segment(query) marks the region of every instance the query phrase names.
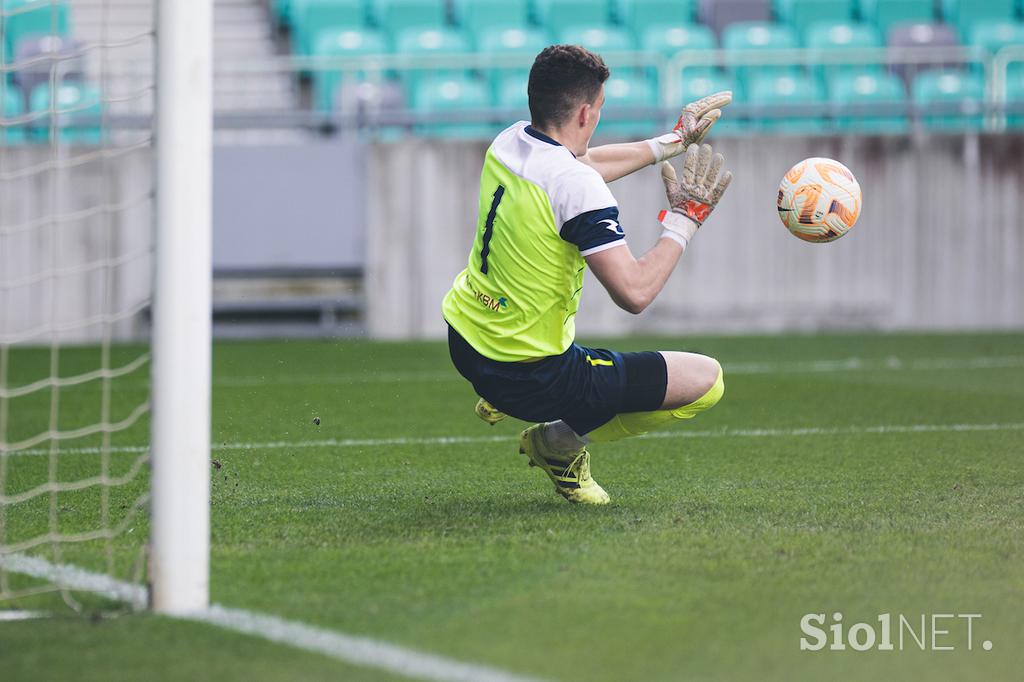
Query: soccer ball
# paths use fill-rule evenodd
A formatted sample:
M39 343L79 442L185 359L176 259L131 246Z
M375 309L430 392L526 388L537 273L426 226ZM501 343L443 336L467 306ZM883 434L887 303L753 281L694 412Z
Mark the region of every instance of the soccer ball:
M784 176L779 186L777 206L780 219L792 234L803 240L811 242L831 242L841 237L854 226L860 214L862 203L861 190L855 177L847 167L833 159L816 157L806 159L793 166Z

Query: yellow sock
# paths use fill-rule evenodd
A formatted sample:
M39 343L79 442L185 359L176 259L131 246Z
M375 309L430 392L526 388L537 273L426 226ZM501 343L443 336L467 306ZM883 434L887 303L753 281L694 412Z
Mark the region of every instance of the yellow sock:
M689 419L714 406L724 394L724 380L722 370L719 366L719 372L715 382L708 391L694 402L671 410L623 413L615 416L610 421L585 435L590 442L608 442L639 435L666 426L676 420Z

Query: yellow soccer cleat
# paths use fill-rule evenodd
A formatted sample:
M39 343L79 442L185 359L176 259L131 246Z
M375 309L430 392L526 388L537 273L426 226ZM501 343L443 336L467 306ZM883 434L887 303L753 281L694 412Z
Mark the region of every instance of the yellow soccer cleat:
M590 455L585 447L575 453L563 454L553 451L544 444L541 430L544 425L538 424L530 427L522 432L520 440L520 453L528 456L530 466L540 467L554 483L556 492L571 502L597 505L606 504L611 500L605 490L590 476Z
M484 421L492 426L506 417L504 413L498 410L482 397L477 402L475 409L475 413Z

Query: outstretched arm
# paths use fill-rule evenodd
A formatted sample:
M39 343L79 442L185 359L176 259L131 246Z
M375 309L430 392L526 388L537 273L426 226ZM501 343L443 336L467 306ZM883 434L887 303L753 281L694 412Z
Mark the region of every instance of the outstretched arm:
M649 305L663 288L684 250L683 245L670 238L664 237L649 251L637 260L625 244L586 257L587 264L618 306L633 314L639 314Z
M594 168L607 184L657 162L656 158L650 145L645 141L638 142L610 144L588 149L587 154L578 158L578 160Z
M732 101L732 91L722 91L705 97L685 106L673 130L661 136L638 142L605 145L589 149L579 160L597 170L607 184L647 166L667 160L683 152L692 144L699 144L721 115L721 109Z
M671 164L665 161L662 166L662 175L671 209L658 215L665 230L657 244L639 259L635 258L627 246L623 245L598 252L586 257L587 264L618 306L634 314L642 312L661 291L688 243L716 205L731 181L731 172L723 171L724 159L720 154L713 155L710 145L692 145L687 151L683 172L683 181L679 181Z

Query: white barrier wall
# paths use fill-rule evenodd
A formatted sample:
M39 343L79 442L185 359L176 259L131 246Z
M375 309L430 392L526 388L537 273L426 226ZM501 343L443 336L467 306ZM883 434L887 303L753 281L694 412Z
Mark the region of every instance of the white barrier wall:
M106 323L113 338L121 340L139 339L147 334L152 272L153 202L153 155L148 145L134 149L62 148L58 157L46 145L0 147L0 342L48 344L54 334L63 342L94 342L102 337ZM346 141L307 144L217 147L214 153L214 270L228 272L313 272L362 268L365 258L366 146Z
M142 316L147 306L151 285L152 189L152 157L150 148L118 149L114 155L95 148L61 148L59 155L46 147L0 147L0 341L11 343L46 344L55 336L63 341L95 341L101 339L108 324L113 338L136 338L144 332Z
M1024 325L1024 137L922 136L916 139L880 138L742 138L713 141L736 177L718 210L697 235L662 294L642 315L634 316L617 309L589 271L576 324L579 334L618 335L635 333L748 332L827 329L1008 328ZM367 280L368 331L375 338L436 338L445 332L439 303L455 275L464 268L475 231L480 171L486 144L421 142L414 144L381 144L371 151ZM808 244L789 235L776 216L777 182L792 164L811 155L837 158L854 171L864 192L864 208L858 224L844 239L828 244ZM651 167L612 184L630 246L637 255L653 245L661 231L655 216L666 204L658 171Z
M659 299L639 317L619 311L589 274L577 323L581 334L728 332L829 329L1024 328L1024 137L931 137L917 139L747 138L716 141L736 178L721 206L697 236ZM215 155L215 267L274 270L307 263L366 268L366 318L369 335L378 338L438 338L445 332L439 304L456 273L465 266L474 233L483 143L420 141L369 146L329 144L230 150ZM0 334L6 342L47 343L55 325L62 341L94 341L102 335L104 318L118 318L111 328L115 339L133 339L145 333L150 277L152 159L148 148L110 158L96 153L89 162L31 175L19 171L54 162L46 147L0 148ZM865 208L858 224L848 236L829 245L806 244L789 235L778 220L774 206L778 179L794 162L811 155L836 157L852 168L864 189ZM666 203L657 169L650 168L612 184L631 248L638 254L653 244L660 232L655 216ZM297 193L281 182L283 158L295 184L322 187L319 192Z

